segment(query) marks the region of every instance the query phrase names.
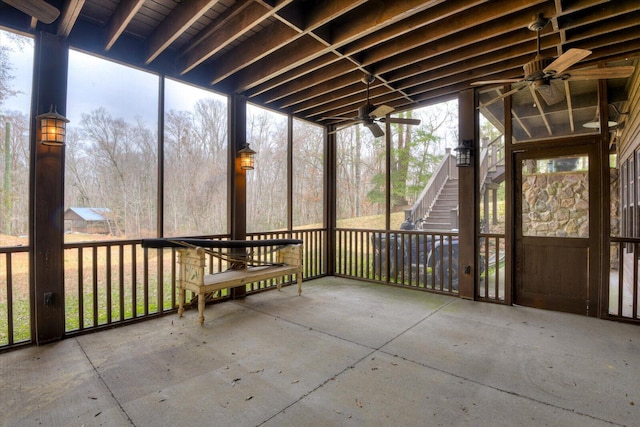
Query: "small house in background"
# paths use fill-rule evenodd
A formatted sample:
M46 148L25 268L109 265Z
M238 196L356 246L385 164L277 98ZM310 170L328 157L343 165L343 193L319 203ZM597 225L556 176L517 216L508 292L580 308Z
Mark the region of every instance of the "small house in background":
M110 217L112 211L108 208L73 207L67 209L64 214L64 220L65 232L69 233L73 232L77 233L98 234L112 234L114 229L115 222Z

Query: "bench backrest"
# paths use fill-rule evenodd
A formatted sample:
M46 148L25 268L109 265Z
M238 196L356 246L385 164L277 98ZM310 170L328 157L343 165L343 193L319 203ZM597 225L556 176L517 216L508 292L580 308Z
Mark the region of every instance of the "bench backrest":
M179 279L198 286L202 285L204 280L206 261L206 251L202 248L186 248L178 250L179 275ZM302 254L303 248L299 243L294 245L287 245L276 249L275 258L276 263L290 266L301 267L303 258Z

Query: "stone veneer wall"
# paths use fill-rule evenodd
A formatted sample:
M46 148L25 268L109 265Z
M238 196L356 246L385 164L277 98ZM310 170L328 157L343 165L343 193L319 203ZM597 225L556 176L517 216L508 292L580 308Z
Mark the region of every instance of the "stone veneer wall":
M588 237L589 233L588 208L588 176L586 171L578 172L532 173L523 177L522 200L522 210L523 234L527 236L570 237Z
M620 198L619 189L619 170L615 168L611 168L610 171L610 232L611 236L620 236L620 221L619 202ZM610 263L611 269L617 270L619 263L619 252L617 243L611 243L610 248Z

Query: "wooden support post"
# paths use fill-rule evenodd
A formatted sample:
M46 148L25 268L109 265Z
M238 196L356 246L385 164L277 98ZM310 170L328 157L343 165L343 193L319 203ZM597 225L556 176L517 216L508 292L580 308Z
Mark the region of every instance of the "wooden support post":
M228 190L230 198L230 202L228 210L228 226L232 240L244 240L246 236L246 171L240 168L240 162L237 153L245 146L246 140L246 97L239 95L234 95L229 98L229 126L228 124L230 142L229 145L229 163L230 179L228 185ZM232 299L240 299L246 297L246 286L231 288L231 295ZM246 254L246 249L242 248L237 248L232 251L233 257L244 257Z
M66 115L67 72L68 66L68 48L65 40L48 33L40 32L35 37L35 47L30 141L31 147L31 171L30 186L31 203L30 216L30 266L33 273L30 279L30 285L32 293L32 336L38 345L59 340L63 337L65 331L64 320L64 277L63 264L64 222L63 217L64 195L64 146L41 145L39 126L36 120L37 115L48 112L52 104L56 106L58 113Z
M458 259L459 294L461 298L475 299L475 284L479 273L476 267L477 255L477 230L479 221L478 196L479 191L477 175L478 175L479 149L477 134L477 114L475 106L475 90L468 90L460 93L459 100L459 140L472 140L472 167L458 167L459 187L459 246Z
M336 246L337 242L335 232L337 222L336 215L336 183L337 175L336 171L337 167L336 143L337 139L335 133L328 134L325 130L325 141L324 180L325 180L324 193L324 226L326 230L325 252L324 256L326 260L326 272L329 276L335 274L336 264Z

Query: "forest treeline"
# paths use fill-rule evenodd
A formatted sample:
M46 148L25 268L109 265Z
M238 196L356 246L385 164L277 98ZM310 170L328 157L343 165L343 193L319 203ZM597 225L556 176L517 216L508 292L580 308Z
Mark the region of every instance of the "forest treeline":
M189 110L169 109L165 115L161 157L157 124L98 105L81 114L81 120L68 124L65 152L65 210L72 207L107 208L111 234L123 238L138 238L158 235L158 201L163 200L163 235L168 236L188 236L226 233L228 225L227 185L229 161L227 156L228 124L226 99L217 95L198 99ZM247 225L250 232L279 230L288 227L287 158L290 149L292 158L292 223L294 227L323 225L323 217L325 166L324 128L301 120L293 120L292 145L288 144L287 116L251 106L247 114L247 141L257 153L255 170L247 172ZM446 140L457 141L457 104L453 101L426 109L402 113L404 117L421 118L421 126L392 126L391 173L392 211L402 210L413 203L426 184L442 157ZM19 91L27 91L31 89L12 87L11 51L0 49L1 70L0 77L0 127L4 140L0 147L4 167L0 179L2 198L0 213L0 234L17 236L28 234L29 165L30 159L28 112L7 109L7 101ZM337 215L340 219L383 214L385 210L386 138L373 138L364 126L352 126L337 132ZM163 176L159 177L158 158L163 158ZM67 108L73 108L74 99L69 99ZM159 187L164 189L162 198L158 198Z

